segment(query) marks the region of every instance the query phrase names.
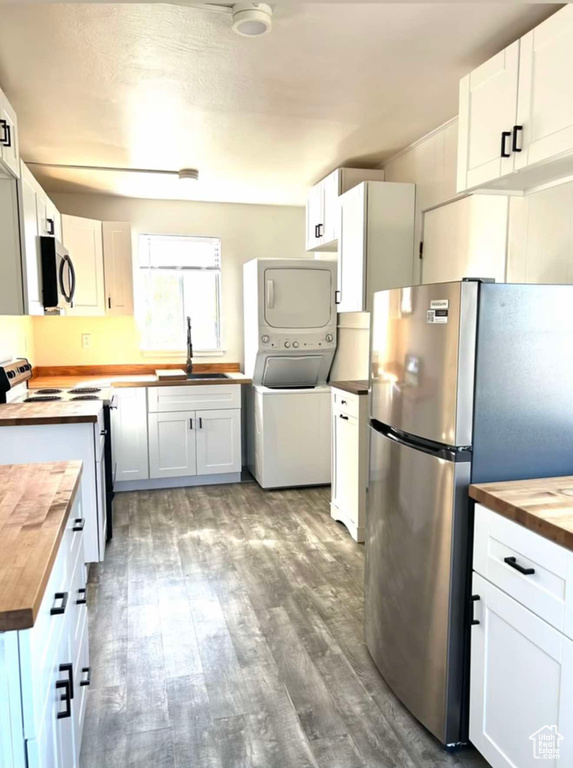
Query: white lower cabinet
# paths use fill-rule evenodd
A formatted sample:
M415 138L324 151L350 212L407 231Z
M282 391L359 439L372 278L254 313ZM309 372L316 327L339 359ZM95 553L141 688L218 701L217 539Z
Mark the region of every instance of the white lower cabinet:
M229 410L209 410L197 412L196 452L197 468L197 475L208 475L228 473L237 473L241 471L241 411L237 409Z
M364 542L366 506L366 490L368 466L367 417L367 397L350 393L333 387L332 394L332 483L331 516L346 526L354 540Z
M241 445L240 410L236 409L149 413L150 478L183 477L241 472Z
M111 411L112 453L116 482L121 482L137 480L145 480L149 478L148 431L147 406L147 389L143 387L129 387L114 389L114 406Z
M470 700L470 740L494 768L534 768L540 764L555 767L573 765L573 642L567 622L568 606L566 598L573 580L572 555L569 551L480 505L476 505L472 595L472 624Z
M11 713L11 728L3 718L0 724L0 743L4 748L11 739L11 749L0 749L0 765L4 768L79 768L82 733L85 716L87 687L90 681L86 596L86 570L84 562L84 539L81 497L78 493L57 553L34 625L31 629L0 633L0 712Z
M174 412L149 413L149 461L151 478L165 478L193 476L197 474L196 461L196 420L194 411Z

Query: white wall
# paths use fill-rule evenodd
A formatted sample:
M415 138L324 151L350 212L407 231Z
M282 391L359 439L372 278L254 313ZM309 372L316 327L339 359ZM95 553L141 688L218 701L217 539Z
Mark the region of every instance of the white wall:
M183 234L221 237L222 259L222 337L225 353L219 358L208 357L210 362L230 361L243 363L242 264L252 258L298 258L313 255L305 253L305 210L301 207L248 205L135 199L102 195L74 194L53 194L53 199L59 210L64 213L106 220L131 221L135 244L140 233ZM58 362L54 362L54 350L49 351L53 364L91 364L90 350L82 350L80 343L81 326L87 324L80 318L46 318L60 323L61 329L68 320L77 343L72 344L74 359L64 349L58 354ZM125 351L124 362L140 362L139 350L135 350L137 333L131 327L125 331ZM53 321L49 329L46 322L46 336L56 332ZM97 333L97 324L91 323L90 332ZM94 352L98 349L97 337L92 348ZM45 319L41 317L36 323L44 323ZM99 321L103 332L105 322Z

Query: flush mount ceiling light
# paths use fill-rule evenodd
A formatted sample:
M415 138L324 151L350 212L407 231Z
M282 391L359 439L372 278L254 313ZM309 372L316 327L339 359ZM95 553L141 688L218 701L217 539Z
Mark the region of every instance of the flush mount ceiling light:
M184 168L178 171L158 169L131 168L127 167L94 166L84 165L74 165L46 163L27 161L27 165L39 166L51 168L56 168L68 170L115 172L146 174L155 174L162 175L177 176L180 181L186 181L190 180L197 181L199 177L198 169Z
M242 36L247 37L261 36L266 34L272 29L272 18L273 12L271 6L265 3L235 3L232 8L232 27L233 31Z

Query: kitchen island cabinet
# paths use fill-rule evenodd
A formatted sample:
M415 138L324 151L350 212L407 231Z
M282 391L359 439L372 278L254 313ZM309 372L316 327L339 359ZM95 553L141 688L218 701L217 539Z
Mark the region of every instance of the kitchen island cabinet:
M573 517L571 499L573 477L472 485L470 492L476 503L471 608L472 636L470 698L470 740L494 768L533 768L540 763L555 765L573 765Z
M82 500L80 491L82 464L78 461L0 467L0 767L6 768L78 768L90 676Z

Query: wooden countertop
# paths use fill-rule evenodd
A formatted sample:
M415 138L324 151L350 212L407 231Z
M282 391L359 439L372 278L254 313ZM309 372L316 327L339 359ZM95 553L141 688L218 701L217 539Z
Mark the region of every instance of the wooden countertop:
M348 380L346 381L330 381L329 385L334 388L340 389L349 393L356 395L367 395L369 390L369 382L364 380Z
M82 468L82 461L0 466L0 631L28 629L33 626L43 597L74 500L79 487Z
M159 381L155 374L125 375L67 376L58 375L54 376L44 376L33 378L29 383L30 388L42 388L49 387L70 388L83 385L120 388L125 387L187 386L233 384L251 384L253 380L238 372L228 372L225 379Z
M15 426L61 424L96 423L103 406L102 401L54 401L50 402L26 403L18 403L0 404L0 427Z
M472 499L507 518L556 543L573 551L573 476L470 485L469 493Z

